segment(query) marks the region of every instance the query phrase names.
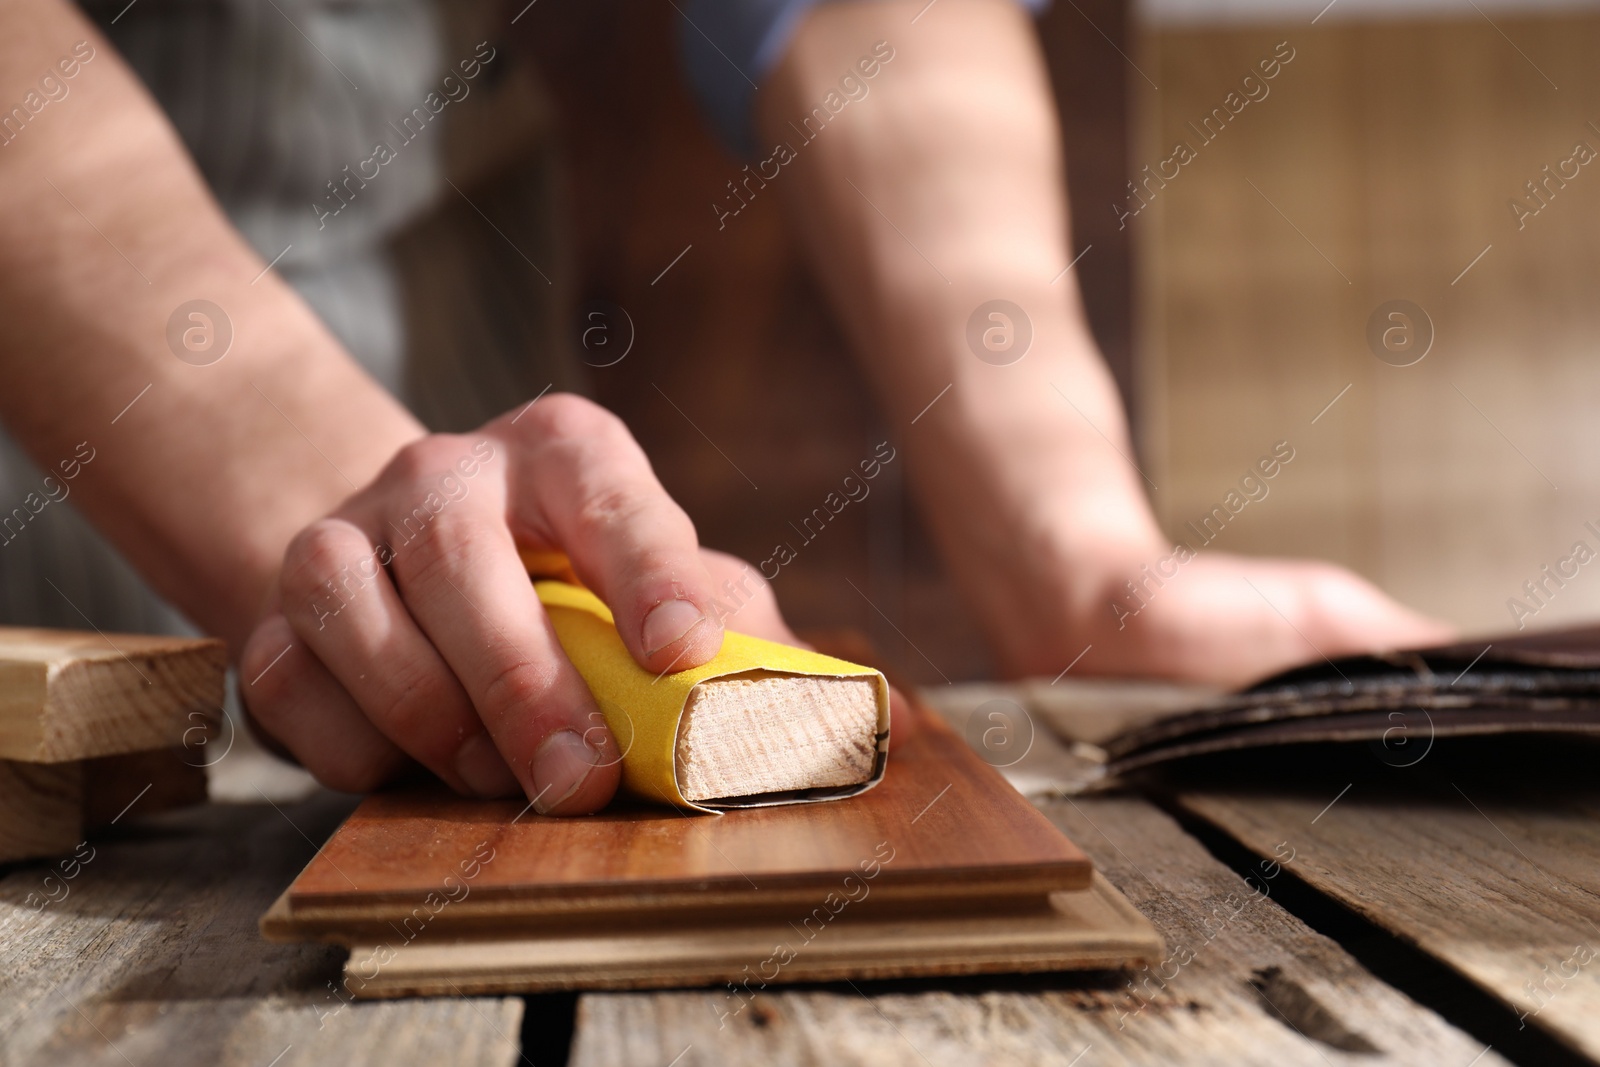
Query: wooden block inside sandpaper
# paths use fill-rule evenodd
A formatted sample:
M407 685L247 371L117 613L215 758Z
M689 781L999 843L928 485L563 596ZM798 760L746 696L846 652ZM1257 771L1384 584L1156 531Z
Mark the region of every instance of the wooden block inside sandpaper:
M690 694L678 731L676 758L679 788L686 799L695 802L860 784L869 781L876 767L879 711L876 679L866 677L832 678L759 671L701 682Z
M889 727L889 691L883 676L875 669L733 631L724 632L721 648L711 662L654 676L639 666L622 641L609 608L590 590L561 581L539 580L534 586L565 652L586 683L621 748L623 785L634 795L702 811L839 799L871 789L883 773ZM867 725L865 694L872 695L872 723ZM873 746L870 761L861 750L865 744Z
M197 728L209 728L221 718L227 655L221 641L167 637L0 627L0 759L50 763L161 749L184 744Z

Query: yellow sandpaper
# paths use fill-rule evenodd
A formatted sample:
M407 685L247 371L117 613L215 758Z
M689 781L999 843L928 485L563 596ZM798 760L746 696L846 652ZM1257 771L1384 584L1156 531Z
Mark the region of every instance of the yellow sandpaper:
M859 794L880 781L886 766L889 713L888 685L881 672L824 655L729 631L717 656L702 666L657 676L639 666L623 644L607 606L587 589L564 582L538 580L534 585L566 654L587 683L623 753L623 785L637 795L696 810L824 800ZM863 784L757 798L745 803L706 805L685 800L677 782L675 754L680 722L693 689L702 682L760 670L812 676L876 678L878 696L878 753L871 778Z

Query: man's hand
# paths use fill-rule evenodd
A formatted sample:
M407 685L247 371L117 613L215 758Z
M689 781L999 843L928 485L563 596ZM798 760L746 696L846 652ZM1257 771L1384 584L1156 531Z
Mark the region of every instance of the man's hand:
M1008 674L1053 677L1083 652L1075 674L1166 677L1234 688L1294 666L1375 649L1425 646L1453 639L1453 629L1404 607L1355 574L1330 564L1297 560L1257 559L1205 551L1176 566L1176 574L1159 582L1137 563L1109 571L1089 596L1044 598L998 611L991 628ZM1151 559L1174 559L1170 547Z
M416 761L463 794L489 797L524 792L542 814L593 812L611 798L620 778L620 751L582 678L565 657L524 569L518 550L565 552L581 580L612 608L622 639L640 666L652 672L686 669L709 661L722 645L724 580L741 572L737 560L700 550L691 520L664 492L643 453L620 421L588 400L557 394L489 423L476 434L428 436L402 449L375 480L290 542L274 602L247 643L240 663L243 695L255 722L329 786L364 792L390 779ZM745 567L756 594L738 608L738 630L792 642L765 582Z

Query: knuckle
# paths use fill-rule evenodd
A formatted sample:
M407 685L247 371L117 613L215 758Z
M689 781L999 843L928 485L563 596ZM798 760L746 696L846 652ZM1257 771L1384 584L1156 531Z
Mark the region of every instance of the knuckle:
M385 735L401 740L408 751L416 752L418 747L431 749L435 740L447 745L457 731L457 725L465 717L470 717L470 709L463 708L458 688L438 671L412 665L399 667L387 686L387 698L384 709L373 717Z
M460 572L474 560L486 554L497 539L495 533L484 522L465 514L446 510L430 516L411 533L416 514L401 519L410 539L397 548L395 561L414 582L427 582L442 574L446 576Z
M583 495L574 508L573 518L579 533L596 534L609 530L625 527L638 521L651 509L651 502L632 488L613 484L595 487Z
M405 484L412 484L425 481L451 469L462 454L465 448L460 438L453 435L432 434L407 444L397 452L384 471L385 478Z
M285 605L298 610L325 589L351 561L346 558L349 541L349 527L338 520L322 519L313 523L294 536L286 550L280 585Z
M497 717L526 711L536 712L547 703L556 685L555 672L551 665L523 659L503 664L488 681L483 690L484 711Z
M573 394L560 393L548 396L527 410L525 420L531 420L530 429L540 437L552 441L591 440L613 436L619 431L626 433L621 420L608 410L591 401Z

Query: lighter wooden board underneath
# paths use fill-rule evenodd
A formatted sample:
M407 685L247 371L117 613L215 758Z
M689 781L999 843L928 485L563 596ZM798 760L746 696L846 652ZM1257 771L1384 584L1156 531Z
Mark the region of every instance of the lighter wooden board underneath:
M671 927L664 930L451 940L429 939L354 947L345 968L345 987L357 998L535 992L566 989L622 989L735 984L741 992L730 994L729 1011L737 1010L739 999L770 985L796 982L1116 968L1159 961L1164 949L1158 932L1098 873L1087 890L1052 894L1047 908L1010 913L992 912L899 918L851 915L847 906L825 926L800 928L801 912L791 920Z

